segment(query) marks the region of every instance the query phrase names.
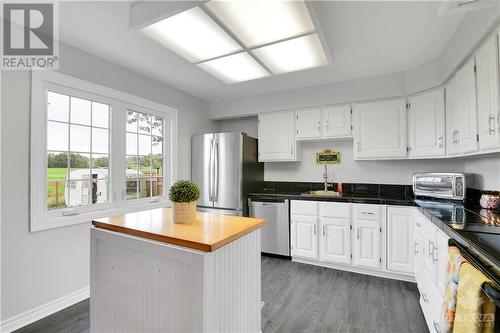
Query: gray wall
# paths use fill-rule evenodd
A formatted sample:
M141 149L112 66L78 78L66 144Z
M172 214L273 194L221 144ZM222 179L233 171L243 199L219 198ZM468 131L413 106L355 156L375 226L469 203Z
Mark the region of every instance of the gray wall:
M2 222L1 245L1 321L66 295L89 285L89 223L32 233L29 232L29 181L30 99L30 73L26 71L3 71L2 76L1 146L2 150L1 162L2 205L1 218ZM187 179L190 175L190 136L194 133L208 132L218 129L218 124L208 119L208 106L206 102L74 48L62 44L60 52L61 65L59 71L84 79L174 107L178 109L179 155L177 163L179 177Z
M471 183L471 187L479 189L488 190L493 190L500 191L500 153L496 153L498 154L494 154L479 156L469 157L464 159L465 165L465 172L477 175L474 179L475 180Z
M220 130L223 132L242 132L247 134L251 137L258 138L258 126L257 117L247 117L245 118L230 119L224 120L219 122L220 126Z

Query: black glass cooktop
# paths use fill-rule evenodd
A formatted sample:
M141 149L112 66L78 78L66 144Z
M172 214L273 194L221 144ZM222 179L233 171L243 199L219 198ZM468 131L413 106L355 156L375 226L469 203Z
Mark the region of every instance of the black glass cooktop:
M454 229L472 232L476 232L496 234L500 234L500 212L496 211L483 210L475 211L468 209L462 204L449 201L432 200L424 199L415 199L415 203L419 206L426 209L430 213Z

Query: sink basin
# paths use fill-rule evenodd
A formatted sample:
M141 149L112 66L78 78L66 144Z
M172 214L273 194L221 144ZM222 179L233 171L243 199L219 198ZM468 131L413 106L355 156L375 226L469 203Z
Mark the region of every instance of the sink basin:
M321 190L317 190L315 191L310 191L303 194L306 195L314 196L329 197L334 197L341 196L342 194L338 192L334 191L327 191Z

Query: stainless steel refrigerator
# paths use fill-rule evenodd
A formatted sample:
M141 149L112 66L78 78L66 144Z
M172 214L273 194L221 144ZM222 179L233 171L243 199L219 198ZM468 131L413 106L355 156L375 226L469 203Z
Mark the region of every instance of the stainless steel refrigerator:
M247 194L258 187L263 180L263 163L258 163L257 139L249 137L244 133L215 133L195 135L192 138L191 157L191 179L200 187L201 195L197 203L198 211L209 211L227 214L248 216Z

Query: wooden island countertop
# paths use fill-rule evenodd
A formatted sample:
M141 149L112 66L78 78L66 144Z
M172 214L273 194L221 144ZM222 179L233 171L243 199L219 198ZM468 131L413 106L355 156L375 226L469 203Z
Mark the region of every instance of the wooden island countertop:
M202 212L197 212L195 222L188 224L178 224L173 222L172 211L169 207L149 210L131 213L105 218L96 219L91 222L95 227L131 235L164 242L207 252L211 252L259 228L265 223L264 219L224 215Z

